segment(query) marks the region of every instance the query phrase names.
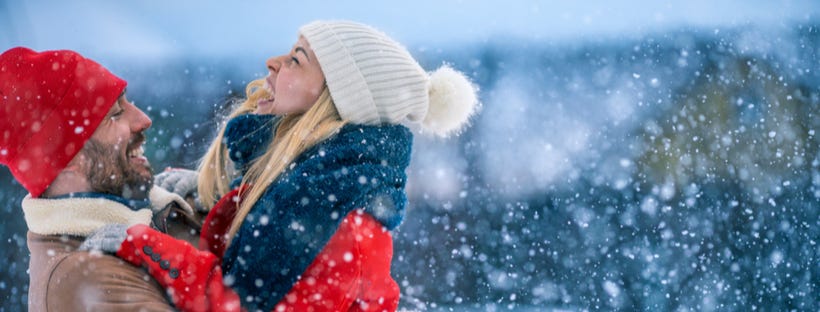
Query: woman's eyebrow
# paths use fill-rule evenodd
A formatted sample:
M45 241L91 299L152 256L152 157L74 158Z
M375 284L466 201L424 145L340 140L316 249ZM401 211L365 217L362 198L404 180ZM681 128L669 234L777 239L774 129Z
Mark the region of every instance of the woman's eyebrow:
M296 47L295 50L297 52L302 52L304 54L308 61L310 61L310 59L305 49L301 47Z

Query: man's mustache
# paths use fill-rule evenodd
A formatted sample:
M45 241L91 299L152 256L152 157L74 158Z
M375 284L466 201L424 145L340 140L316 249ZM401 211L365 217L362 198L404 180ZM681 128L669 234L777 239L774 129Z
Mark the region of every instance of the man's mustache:
M143 132L138 132L140 133L135 134L129 141L126 152L138 147L145 142L146 138Z

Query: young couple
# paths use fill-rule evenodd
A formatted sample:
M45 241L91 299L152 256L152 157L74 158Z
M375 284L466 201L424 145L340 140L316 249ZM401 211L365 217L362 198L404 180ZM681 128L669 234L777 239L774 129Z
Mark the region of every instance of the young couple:
M157 176L157 184L180 194L153 185L151 169L141 151L142 132L150 126L150 119L124 97L125 82L94 62L68 50L38 52L16 47L0 55L0 115L0 160L30 193L22 203L29 229L28 243L31 251L29 309L40 311L75 310L288 311L391 311L397 308L400 290L390 275L392 240L390 231L401 223L407 201L405 191L406 171L411 155L412 133L403 123L421 123L421 131L446 136L462 128L478 104L474 87L462 74L445 65L428 75L401 45L369 26L347 21L316 21L299 28L298 39L288 53L266 60L269 75L246 86L246 99L232 112L203 159L197 172L176 169ZM207 216L202 221L184 198L195 192ZM146 268L153 279L147 279L138 267Z

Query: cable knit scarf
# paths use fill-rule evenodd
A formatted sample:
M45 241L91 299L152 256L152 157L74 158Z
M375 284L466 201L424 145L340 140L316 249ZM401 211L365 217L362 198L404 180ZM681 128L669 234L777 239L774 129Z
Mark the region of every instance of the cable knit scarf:
M225 253L223 263L227 281L243 300L243 307L268 311L284 296L325 245L348 213L356 209L362 209L373 216L387 228L392 230L401 223L407 201L405 192L406 170L410 160L412 134L405 126L397 125L371 126L347 125L337 134L302 154L287 171L272 183L253 207ZM225 143L235 149L244 147L235 145L237 139L258 144L261 140L244 138L236 133L229 122ZM258 117L241 117L250 122L260 122ZM254 135L261 133L272 133L272 131L256 131Z

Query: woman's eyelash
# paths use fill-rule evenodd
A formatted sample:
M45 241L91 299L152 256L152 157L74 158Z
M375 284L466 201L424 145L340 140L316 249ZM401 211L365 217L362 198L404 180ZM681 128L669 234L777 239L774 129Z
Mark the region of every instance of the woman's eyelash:
M294 62L298 65L300 64L299 60L295 57L291 57L291 60Z

